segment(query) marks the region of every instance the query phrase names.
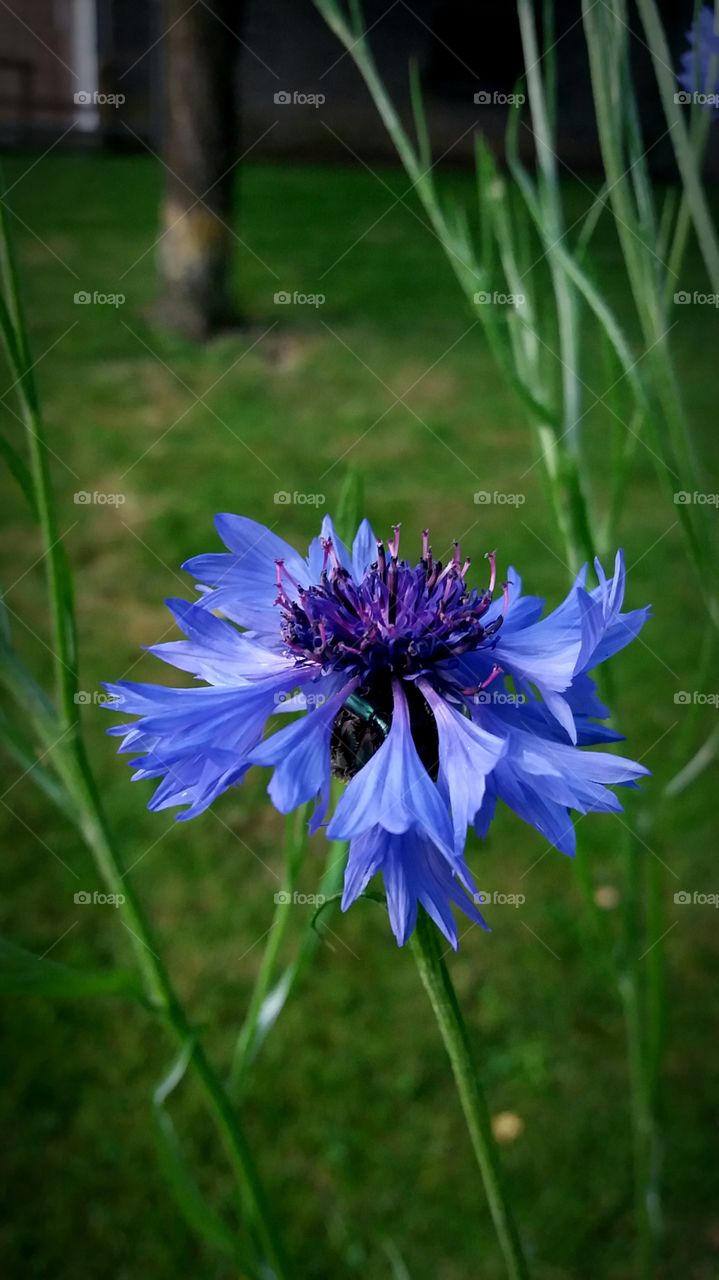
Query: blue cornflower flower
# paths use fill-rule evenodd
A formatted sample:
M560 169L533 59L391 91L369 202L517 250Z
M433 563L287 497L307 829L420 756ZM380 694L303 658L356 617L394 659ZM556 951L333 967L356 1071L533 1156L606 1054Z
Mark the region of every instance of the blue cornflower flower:
M717 98L719 91L719 34L715 29L714 11L711 6L704 6L700 11L696 22L687 33L687 39L690 47L682 56L680 64L681 70L677 77L678 81L686 91L692 95L696 93L710 99L702 104L713 108L718 115Z
M626 578L621 552L609 581L597 562L598 587L587 591L583 570L560 607L542 619L543 600L522 594L520 577L511 568L501 596L495 599L496 556L489 552L489 582L483 590L466 585L470 562L462 559L458 543L446 564L434 560L426 529L418 563L400 558L400 526L385 546L363 520L349 552L327 516L306 558L266 528L243 516L219 515L215 523L229 552L196 556L184 566L201 584L199 601L169 600L168 605L187 639L151 646L153 654L206 682L201 688L175 688L125 682L107 686L114 699L108 707L140 718L109 730L125 738L121 750L134 754L135 779L161 778L149 808L185 807L182 818L194 818L257 763L274 770L267 790L283 814L314 799L313 831L326 821L332 772L348 783L327 826L328 837L350 841L342 904L346 910L378 871L383 875L391 925L400 946L409 938L421 903L454 947L458 939L451 903L486 929L464 853L468 826L486 834L499 797L567 855L575 851L570 811L616 811L622 808L608 785L631 784L648 770L625 758L580 747L615 741L621 736L598 723L608 716L587 673L635 638L649 609L621 613ZM306 712L288 723L287 712Z

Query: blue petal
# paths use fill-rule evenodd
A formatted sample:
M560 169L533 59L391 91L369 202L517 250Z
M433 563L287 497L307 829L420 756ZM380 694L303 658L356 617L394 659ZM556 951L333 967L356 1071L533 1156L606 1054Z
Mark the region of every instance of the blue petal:
M569 703L562 695L542 686L538 686L547 711L561 726L573 744L577 742L577 730L573 714Z
M506 634L507 630L520 630L536 622L541 615L544 605L543 599L539 597L522 595L522 577L513 566L509 566L507 573L507 597L506 604L503 596L499 596L490 606L483 620L483 624L487 625L503 614L502 630Z
M439 741L440 780L445 784L451 805L455 838L455 851L460 852L464 849L467 828L482 803L486 778L506 750L506 741L487 732L469 718L448 704L431 686L428 681L420 680L418 684L434 715Z
M353 542L352 553L352 574L357 583L361 582L368 568L377 558L377 539L368 521L365 517L361 522Z
M284 814L317 796L327 787L330 777L330 741L333 724L339 710L357 683L356 679L289 726L279 730L252 750L249 757L254 764L273 767L275 771L268 787L269 794L276 808ZM325 681L319 681L317 697L324 697ZM330 684L336 684L336 677L328 677Z
M294 579L302 586L309 585L309 574L306 563L294 548L262 525L245 517L226 514L216 516L216 525L220 536L233 554L209 554L192 557L182 567L193 575L202 587L213 587L200 602L203 608L221 611L235 622L261 632L278 633L279 617L275 602L277 594L276 579L276 560L281 559Z
M586 751L541 734L541 720L535 720L535 732L518 726L528 718L524 709L483 707L473 712L492 733L506 738L507 750L491 775L492 790L521 817L534 826L562 851L571 855L575 847L573 829L568 814L569 808L584 813L591 811L621 811L621 804L608 785L631 785L648 771L638 763L609 753ZM476 820L480 834L486 834L492 813L488 810L478 813Z
M275 604L277 596L275 564L250 564L233 555L224 553L196 555L181 566L192 575L203 594L200 604L204 609L220 611L234 622L262 633L278 633L281 617Z
M312 580L318 582L325 560L325 551L322 545L323 541L331 540L335 553L340 564L347 572L351 572L351 559L349 551L337 533L331 516L325 514L323 518L320 536L313 539L309 547L308 558L309 569Z
M579 608L577 601L577 590L574 586L561 606L546 618L520 630L504 632L501 628L494 650L494 658L504 671L522 680L526 680L553 691L562 692L571 682L581 648L582 636Z
M327 832L330 839L350 839L378 824L391 833L400 834L415 826L421 827L439 846L450 852L452 845L452 831L449 814L439 792L420 759L412 738L407 704L400 682L394 680L394 711L390 731L382 745L365 766L352 778L339 802Z
M635 639L648 619L651 615L651 608L647 606L618 616L616 620L609 625L592 658L592 665L597 666L618 652Z
M189 640L167 642L148 647L149 652L179 669L187 671L214 685L236 685L247 679L256 679L287 670L294 665L292 660L251 640L229 623L217 617L199 604L170 598L166 603Z
M345 875L341 909L345 912L364 891L370 880L379 869L383 860L387 835L381 828L374 827L354 838L351 842Z
M498 797L494 777L490 777L487 781L482 803L474 818L475 832L480 839L486 839L495 816Z
M223 542L234 555L250 564L262 563L266 566L272 566L272 574L277 560L282 560L293 577L303 585L309 585L306 563L300 553L283 539L264 526L246 517L232 514L218 514L215 519L216 528Z
M382 870L386 893L390 924L398 945L403 946L413 932L416 922L418 901L410 886L407 870L401 849L397 847L396 841L387 841L382 866Z
M351 556L346 546L338 534L331 516L326 514L323 519L321 533L322 538L331 540L339 561L342 566L347 572L351 572L352 567Z
M404 945L415 927L418 906L422 906L455 949L458 943L457 931L451 908L452 903L458 906L470 920L486 929L487 925L473 901L462 888L462 884L476 894L476 890L463 859L457 859L455 872L450 867L443 853L415 829L400 835L389 833L378 825L352 840L346 873L342 907L345 911L364 890L375 872L381 871L384 879L390 923L399 946Z
M590 592L582 594L581 604L585 637L577 667L577 673L593 668L613 655L635 639L650 614L650 608L639 609L625 614L620 613L624 597L626 577L623 554L621 550L616 553L613 577L608 580L599 561L595 561L595 567L600 584Z
M259 742L265 722L276 709L278 698L298 685L314 679L315 669L294 668L289 672L235 687L211 687L180 689L123 682L106 686L117 699L108 709L141 716L137 723L115 726L109 732L126 736L125 749L145 753L135 762L138 766L137 778L163 777L164 781L155 794L151 807L190 804L186 818L201 812L222 791L243 776L249 766L248 752Z
M539 788L526 786L518 776L513 776L510 769L501 775L497 774L497 785L500 796L521 819L533 826L558 850L568 856L573 857L576 851L576 840L573 822L567 808L546 800Z

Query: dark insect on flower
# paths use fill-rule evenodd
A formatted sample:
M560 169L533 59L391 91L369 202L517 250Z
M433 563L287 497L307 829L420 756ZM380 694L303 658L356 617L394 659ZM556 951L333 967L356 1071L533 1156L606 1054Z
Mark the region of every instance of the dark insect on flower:
M201 584L198 602L167 602L187 639L153 646L155 655L206 682L189 690L124 682L107 686L115 699L108 707L140 718L109 730L125 738L121 750L134 754L135 779L161 779L149 807L186 806L181 818L196 817L256 763L274 769L268 792L281 813L315 799L311 830L326 822L332 772L348 783L327 826L328 836L351 842L342 903L347 908L377 872L383 874L391 924L400 945L411 935L420 903L455 947L458 935L451 904L485 927L464 853L468 825L485 835L500 798L564 853L574 854L574 830L569 811L618 811L621 807L609 785L632 783L647 770L622 756L580 748L615 741L620 736L600 723L610 713L599 701L588 672L635 638L649 610L622 613L625 568L619 552L609 581L597 562L598 587L588 591L583 570L558 610L544 618L542 600L522 595L521 580L512 568L497 599L495 553L488 553L489 580L482 588L468 586L469 563L456 543L447 561L435 560L425 529L417 563L400 557L400 526L385 545L363 520L349 552L327 516L305 559L273 533L245 517L221 515L216 524L230 553L199 555L185 566ZM289 722L287 712L306 711Z
M333 722L331 740L331 764L333 774L346 782L364 766L380 747L389 733L389 727L371 703L355 694L351 694Z

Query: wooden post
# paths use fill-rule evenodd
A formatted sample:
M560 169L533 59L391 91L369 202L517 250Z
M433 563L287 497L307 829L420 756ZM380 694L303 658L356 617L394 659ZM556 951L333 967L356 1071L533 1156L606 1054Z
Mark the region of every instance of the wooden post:
M161 219L163 235L158 247L161 290L159 321L189 339L200 341L237 320L231 299L232 231L238 145L238 120L236 82L240 28L244 10L243 0L205 0L188 9L186 0L163 0L164 108L163 158L167 166Z

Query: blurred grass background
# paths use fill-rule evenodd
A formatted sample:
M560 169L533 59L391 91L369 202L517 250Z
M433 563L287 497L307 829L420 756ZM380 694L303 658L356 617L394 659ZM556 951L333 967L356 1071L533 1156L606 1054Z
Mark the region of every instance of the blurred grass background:
M558 602L568 576L520 406L505 388L431 234L369 174L351 169L249 165L242 171L239 234L258 256L238 250L237 285L249 328L198 349L159 334L151 325L159 171L144 157L48 157L31 172L32 157L12 157L7 170L30 326L52 449L60 518L75 571L81 640L80 686L94 696L104 678L174 679L139 647L171 634L163 598L192 592L178 565L190 555L219 547L211 517L220 510L247 513L302 547L317 530L316 507L274 504L276 490L322 494L333 511L349 461L364 473L367 513L378 531L401 519L406 553L428 523L437 553L458 536L482 579L485 549L522 570L526 589ZM466 1134L434 1023L409 955L396 949L383 912L364 902L331 923L334 933L270 1038L251 1078L244 1114L300 1278L391 1277L400 1257L412 1280L496 1280L502 1273ZM470 847L470 862L482 889L526 894L524 907L487 907L492 935L470 928L452 965L494 1111L516 1112L525 1128L503 1155L538 1280L620 1280L631 1275L632 1226L628 1102L622 1018L609 957L595 943L573 866L509 813L501 812L487 843ZM8 1274L58 1278L199 1275L225 1280L233 1271L196 1243L170 1199L157 1167L147 1104L171 1052L142 1012L109 1001L48 1003L30 998L3 1003L6 1212L0 1238ZM110 815L124 835L126 855L179 987L216 1060L228 1062L275 905L283 824L266 799L260 771L191 825L145 811L150 787L135 785L104 732L108 718L91 704L85 714ZM716 917L711 906L674 906L677 889L716 892L713 778L709 772L674 804L646 856L666 862L670 1026L666 1099L666 1247L660 1276L709 1280L719 1274L715 1083L710 1066L717 970ZM630 569L628 605L655 604L644 639L615 660L618 719L631 754L666 780L670 747L688 709L673 702L696 668L701 608L672 507L658 483L651 454L639 444L621 537ZM126 960L125 939L111 907L75 905L74 892L101 888L86 850L12 765L4 767L2 933L18 944L79 968ZM41 675L50 669L38 535L8 480L0 551L10 607L31 627L15 622L15 637ZM690 412L717 490L715 406L716 315L706 307L682 307L673 335ZM187 1084L174 1098L174 1113L216 1202L228 1193L223 1158ZM596 885L621 888L619 849L624 818L593 816L581 823L579 844ZM608 491L614 418L599 404L584 420L599 497ZM631 331L618 248L607 220L595 243L602 285ZM279 289L326 295L321 308L273 305ZM123 307L74 305L77 290L125 293ZM318 837L303 875L303 890L315 889L325 848ZM124 494L123 506L75 504L78 490ZM477 490L524 495L522 506L474 503ZM612 382L590 350L585 379L600 394ZM311 907L293 912L289 952L309 922ZM450 173L445 184L469 203L472 178ZM578 218L592 197L577 183L566 192ZM681 288L704 288L699 264L689 259ZM388 168L381 178L399 196L407 190L404 175ZM20 425L3 409L3 428L16 439ZM708 734L718 713L709 705L700 714Z

